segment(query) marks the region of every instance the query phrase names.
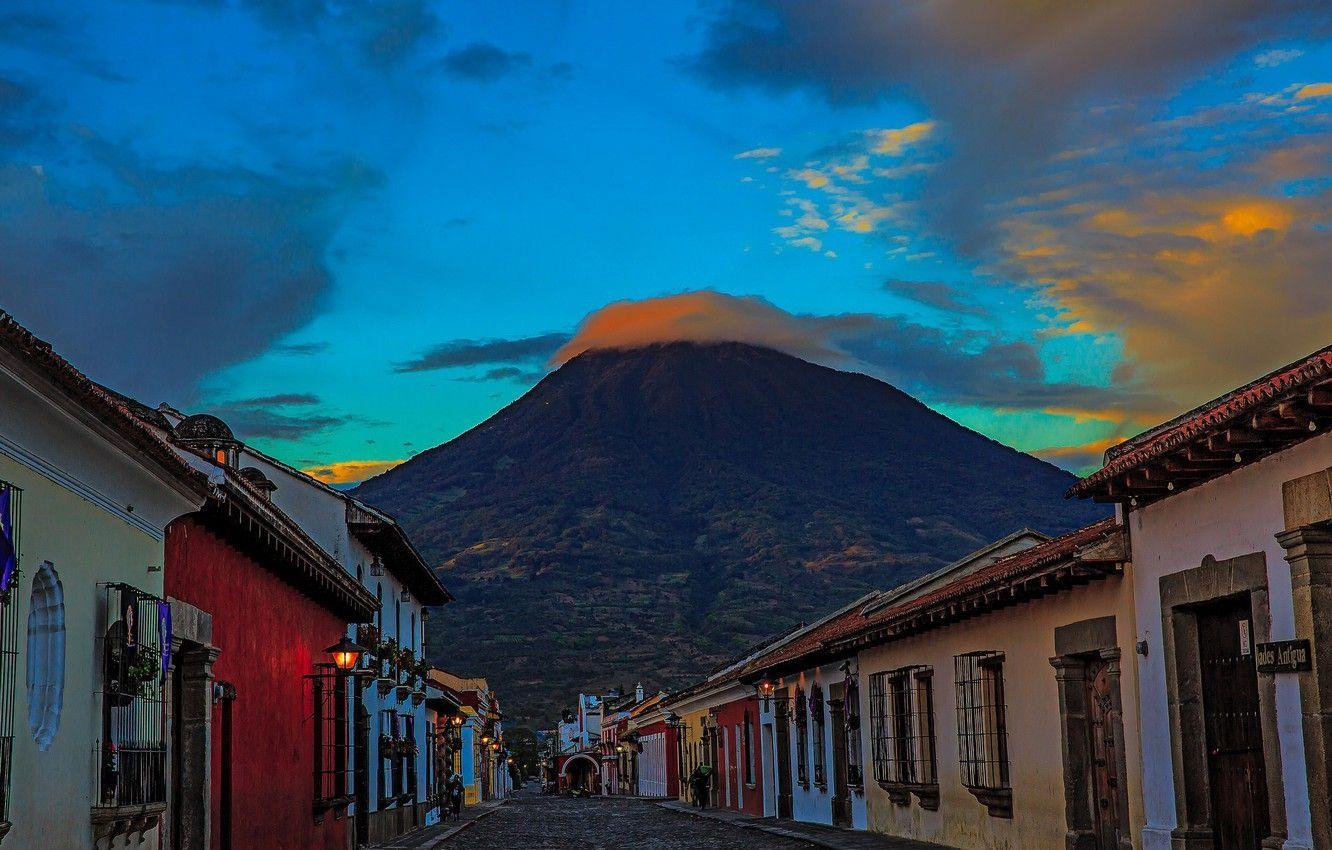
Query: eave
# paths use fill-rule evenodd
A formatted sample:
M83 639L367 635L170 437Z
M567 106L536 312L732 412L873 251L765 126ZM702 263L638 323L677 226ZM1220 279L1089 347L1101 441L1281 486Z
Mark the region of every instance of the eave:
M373 552L382 558L387 569L404 584L417 600L427 605L443 605L454 599L435 574L398 524L385 516L364 506L352 499L347 500L347 522L350 533Z

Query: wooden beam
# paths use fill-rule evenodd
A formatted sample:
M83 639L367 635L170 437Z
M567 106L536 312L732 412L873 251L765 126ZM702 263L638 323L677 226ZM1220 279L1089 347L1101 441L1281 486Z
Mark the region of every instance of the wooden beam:
M1332 382L1326 382L1309 388L1305 399L1308 406L1312 408L1332 408Z

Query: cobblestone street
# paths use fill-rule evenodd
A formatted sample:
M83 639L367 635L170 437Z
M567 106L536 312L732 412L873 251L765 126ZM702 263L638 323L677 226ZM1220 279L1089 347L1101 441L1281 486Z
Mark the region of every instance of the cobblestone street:
M588 799L518 795L506 805L440 846L440 850L584 850L591 848L634 848L638 850L796 850L814 845L662 808L651 801L617 798L594 798Z

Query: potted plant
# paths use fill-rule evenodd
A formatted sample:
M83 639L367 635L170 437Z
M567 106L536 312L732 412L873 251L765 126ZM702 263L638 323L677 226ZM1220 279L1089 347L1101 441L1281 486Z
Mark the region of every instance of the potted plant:
M376 653L379 659L379 676L376 682L377 688L381 697L386 696L394 685L396 676L394 668L398 652L396 642L393 638L388 638L378 644Z

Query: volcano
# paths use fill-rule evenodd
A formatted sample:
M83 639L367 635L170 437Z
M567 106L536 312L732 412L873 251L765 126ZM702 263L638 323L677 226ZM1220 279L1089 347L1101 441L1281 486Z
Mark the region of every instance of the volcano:
M682 686L777 631L817 617L873 589L884 589L931 571L1022 526L1055 535L1101 519L1105 508L1062 498L1075 479L1067 472L967 429L884 382L745 344L666 343L637 349L589 351L572 359L485 423L362 484L354 495L391 513L403 524L458 600L429 621L431 654L440 665L470 675L487 675L504 699L506 717L547 722L573 694L642 682L649 689Z

